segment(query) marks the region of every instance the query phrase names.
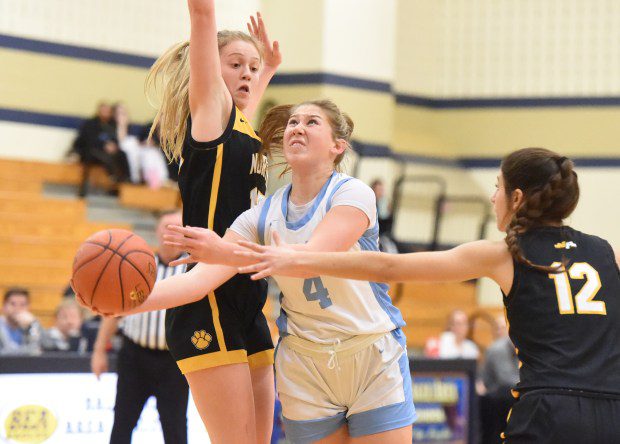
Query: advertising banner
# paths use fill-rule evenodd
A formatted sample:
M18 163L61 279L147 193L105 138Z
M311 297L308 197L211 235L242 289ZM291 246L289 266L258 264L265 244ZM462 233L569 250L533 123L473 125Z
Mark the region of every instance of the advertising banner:
M457 373L453 374L426 372L414 374L413 389L413 396L418 418L413 430L414 442L427 443L442 443L459 444L468 442L470 416L469 393L470 387L468 374L464 373Z
M98 381L94 375L86 373L43 373L39 374L0 374L0 442L14 444L85 444L108 444L113 422L113 412L116 390L116 374L105 372ZM132 444L164 444L155 399L149 398L133 435ZM210 443L208 435L191 399L188 410L188 444Z

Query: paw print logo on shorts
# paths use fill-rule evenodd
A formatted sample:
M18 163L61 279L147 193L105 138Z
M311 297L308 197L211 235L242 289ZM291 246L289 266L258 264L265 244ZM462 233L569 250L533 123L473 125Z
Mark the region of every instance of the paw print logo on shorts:
M210 344L212 340L212 336L204 330L198 330L200 331L195 331L193 336L191 337L191 341L195 347L199 350L203 350L207 348Z

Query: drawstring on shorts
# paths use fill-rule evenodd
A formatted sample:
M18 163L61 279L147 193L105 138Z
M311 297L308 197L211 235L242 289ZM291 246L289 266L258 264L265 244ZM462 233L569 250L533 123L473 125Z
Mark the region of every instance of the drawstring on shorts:
M328 350L329 358L327 365L328 369L332 370L336 368L338 370L340 370L340 366L339 366L337 354L338 350L337 350L341 343L340 339L335 339L332 345L330 350Z

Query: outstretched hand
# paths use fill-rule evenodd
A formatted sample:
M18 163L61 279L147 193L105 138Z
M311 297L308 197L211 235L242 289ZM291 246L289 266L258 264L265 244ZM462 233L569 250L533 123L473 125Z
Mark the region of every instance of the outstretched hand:
M265 24L259 11L257 12L256 17L250 15L250 22L247 22L247 26L249 33L263 44L265 53L264 62L265 60L265 67L275 69L282 63L282 56L279 47L279 42L277 41L270 42Z
M238 268L239 273L252 273L251 280L258 280L275 274L296 277L306 277L297 269L295 259L298 253L282 240L276 231L273 235L274 246L263 246L244 240L239 240L238 244L246 249L234 251L236 255L252 259L257 262L251 265Z
M211 230L204 228L175 225L167 225L169 230L175 232L175 234L164 234L164 244L175 247L188 253L188 256L170 262L170 266L176 266L182 264L189 264L199 262L214 262L217 256L218 246L221 241L221 237Z

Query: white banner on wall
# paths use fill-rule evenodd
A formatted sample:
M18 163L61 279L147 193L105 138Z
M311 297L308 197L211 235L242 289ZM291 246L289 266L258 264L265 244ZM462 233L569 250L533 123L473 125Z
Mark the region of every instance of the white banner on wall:
M113 422L113 410L116 392L116 374L104 374L99 381L91 374L75 373L73 374L0 374L0 442L12 444L84 444L108 444ZM132 438L132 444L164 444L155 398L150 398L146 404ZM191 398L188 410L188 444L210 443L207 433Z

